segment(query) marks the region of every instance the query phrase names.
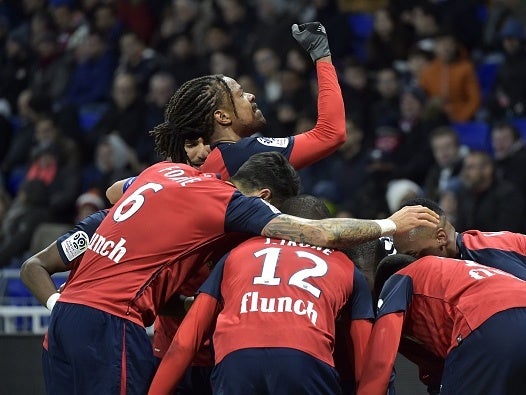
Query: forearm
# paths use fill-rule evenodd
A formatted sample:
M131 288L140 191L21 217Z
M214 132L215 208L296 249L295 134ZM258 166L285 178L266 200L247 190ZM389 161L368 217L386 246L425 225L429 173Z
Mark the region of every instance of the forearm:
M382 220L371 220L348 218L332 218L320 220L310 220L283 214L271 220L261 231L261 235L268 237L279 238L315 245L339 249L373 240L381 236L390 236L397 232L403 233L419 226L425 226L431 228L435 228L439 221L439 216L428 208L421 206L405 206L386 219Z
M328 247L333 248L341 248L363 243L372 240L381 236L381 228L376 222L369 220L337 218L333 218L315 221L300 218L287 215L281 215L268 223L262 231L262 235L267 237L280 238L308 244Z
M366 352L366 361L361 376L358 381L357 395L382 395L387 392L397 353L403 324L404 316L404 312L397 312L381 317L374 325Z
M24 284L39 301L45 307L48 299L51 295L57 292L56 286L51 278L51 275L39 264L31 260L36 259L37 258L31 258L23 264L20 271L20 277Z
M345 112L343 99L336 72L330 61L330 57L325 57L318 60L316 65L318 77L319 90L318 95L318 117L317 122L314 128L305 133L294 136L294 146L290 158L291 164L297 169L303 168L331 154L346 141Z
M209 334L210 330L219 310L217 300L206 294L202 293L196 299L176 333L153 379L148 393L152 395L172 394L187 369L190 365L195 355Z

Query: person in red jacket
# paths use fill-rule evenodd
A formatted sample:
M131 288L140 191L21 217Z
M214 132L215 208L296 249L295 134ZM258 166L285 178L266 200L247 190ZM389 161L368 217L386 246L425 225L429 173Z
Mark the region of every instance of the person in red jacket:
M195 78L184 83L173 96L168 104L165 114L165 122L156 127L150 132L155 139L157 152L162 158L169 157L174 161L185 163L187 159L184 149L184 140L202 137L213 148L201 168L202 171L220 173L223 179L228 179L249 157L258 152L275 151L282 153L296 169L301 169L329 155L345 142L346 137L344 104L335 68L332 63L328 41L324 26L317 21L305 24L292 26L292 35L310 55L316 66L319 86L318 101L318 119L315 127L311 130L301 134L284 138L269 138L251 136L263 129L266 123L265 118L255 101L255 96L247 92L232 78L220 75L211 75Z
M523 393L526 386L526 343L522 340L526 326L526 289L524 281L506 272L471 261L432 256L426 256L417 260L409 255L398 254L384 258L380 264L376 276L375 289L381 289L377 305L377 316L366 352L366 361L357 391L358 395L380 395L385 394L401 339L409 339L420 346L422 350L445 361L440 386L440 395L461 394L497 394L518 395Z
M347 329L347 346L355 377L359 377L364 361L363 352L368 340L373 318L371 294L364 276L343 253L335 250L272 238L255 237L239 245L221 259L203 285L163 359L148 393L157 395L170 394L177 385L203 341L214 328L213 340L215 365L211 380L214 393L242 394L250 393L267 394L339 394L341 389L333 358L336 319L340 312ZM328 211L322 201L305 195L287 199L286 206L294 210L293 214L312 219L327 217Z

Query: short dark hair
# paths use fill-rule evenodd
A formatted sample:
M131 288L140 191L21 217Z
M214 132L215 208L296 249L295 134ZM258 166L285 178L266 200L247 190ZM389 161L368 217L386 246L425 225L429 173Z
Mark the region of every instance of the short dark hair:
M187 163L188 157L184 148L185 139L195 140L201 136L207 143L214 130L214 112L223 104L225 99L229 100L235 114L235 107L232 93L222 75L208 75L192 79L182 84L171 98L165 111L163 123L155 127L150 133L154 138L156 152L162 158L170 158L174 162Z
M510 131L513 137L513 140L516 141L520 140L521 136L520 132L517 127L516 127L512 124L508 122L501 121L496 123L495 123L492 128L492 134L494 130L499 130L504 129Z
M302 194L297 196L291 197L284 201L280 208L280 211L286 214L304 218L317 220L320 219L329 218L331 215L329 210L325 203L320 199L311 195Z
M353 262L358 268L362 270L367 278L369 271L371 277L380 261L388 254L384 246L384 242L380 239L376 239L370 241L349 247L342 250Z
M403 254L392 254L394 255L389 255L382 259L378 265L375 276L374 283L374 295L377 300L385 283L393 274L400 270L404 268L415 261L416 261L416 258L409 255Z
M420 205L428 208L433 211L440 216L444 216L445 214L443 210L440 206L439 204L432 200L425 198L413 198L415 199L410 199L406 201L402 204L400 208L407 206L411 206Z
M271 200L272 204L279 208L284 201L289 198L298 195L300 188L300 177L284 155L278 152L262 152L253 155L245 162L231 178L232 181L241 185L248 190L258 190L268 188L272 192Z
M431 141L436 138L438 137L447 136L452 136L455 140L456 145L459 145L459 138L458 134L456 130L449 126L439 126L432 130L429 135L429 140Z

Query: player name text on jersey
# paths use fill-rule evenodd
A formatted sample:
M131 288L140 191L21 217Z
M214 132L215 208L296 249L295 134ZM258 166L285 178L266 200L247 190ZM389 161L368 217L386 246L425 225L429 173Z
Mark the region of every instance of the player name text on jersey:
M335 251L333 249L316 246L305 243L297 243L293 241L281 239L281 240L266 238L265 242L263 243L266 245L276 245L307 248L313 249L317 251L321 251L324 255L330 255L330 254Z

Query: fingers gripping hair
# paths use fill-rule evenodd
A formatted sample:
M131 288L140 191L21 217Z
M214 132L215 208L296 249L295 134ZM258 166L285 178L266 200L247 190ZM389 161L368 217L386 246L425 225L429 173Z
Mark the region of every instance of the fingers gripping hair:
M150 133L154 138L156 152L162 159L171 158L172 161L186 163L188 159L184 146L185 139L196 139L201 137L207 142L214 130L214 111L220 107L227 97L233 107L233 99L232 94L222 75L208 75L189 80L182 85L171 98L165 110L165 122L155 127Z

